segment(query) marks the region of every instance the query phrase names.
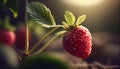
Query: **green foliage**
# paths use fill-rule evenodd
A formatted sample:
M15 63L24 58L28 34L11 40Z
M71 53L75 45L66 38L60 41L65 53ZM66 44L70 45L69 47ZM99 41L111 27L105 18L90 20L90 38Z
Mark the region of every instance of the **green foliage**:
M82 15L78 17L78 19L76 20L75 16L74 16L74 14L71 12L70 11L67 11L65 12L64 17L65 18L65 21L62 21L62 24L64 26L65 29L69 30L70 29L70 27L76 27L76 26L79 26L80 24L85 21L86 18L86 15ZM66 22L65 22L66 21Z
M3 2L4 4L7 3L8 0L4 0Z
M61 59L56 56L52 54L47 54L49 53L45 54L41 54L30 56L29 56L26 58L24 60L21 64L22 69L70 69L70 65L65 61L62 60L64 59ZM72 66L71 65L71 67L72 67Z
M28 23L29 25L29 29L34 37L35 36L42 38L40 37L43 36L44 36L47 31L46 30L44 27L40 26L40 24L39 24L34 21L30 20Z
M64 15L66 21L68 25L72 26L73 25L75 21L75 16L71 13L73 12L67 11L66 11Z
M86 15L83 15L79 16L76 22L76 24L77 26L81 24L81 23L85 21L86 17Z
M12 12L14 18L16 18L18 15L17 11L11 8L8 9Z
M6 19L0 21L0 29L10 30L11 31L15 31L16 29L14 26L10 25L9 21L10 23L9 17L4 18Z
M9 7L10 8L8 8L13 15L15 19L18 15L17 10L17 1L19 0L10 1L12 0L7 0L8 2L7 3Z
M13 1L9 0L0 0L0 11L4 11L9 10L13 15L15 19L18 15L17 10L17 1L19 0L11 0Z
M52 15L50 10L43 4L38 2L33 2L29 4L27 8L27 10L31 18L37 22L42 26L47 28L54 27L59 27L57 26L62 27L66 29L69 29L69 27L73 27L77 26L83 22L86 18L86 15L79 16L76 22L76 19L73 13L69 11L66 11L64 15L65 21L65 23L63 20L62 25L56 25L53 15Z
M56 25L53 15L52 15L50 10L43 4L38 2L33 2L29 4L27 8L28 14L29 12L30 17L32 17L32 19L39 23L40 24L42 25L40 26L48 27L46 28L52 27Z

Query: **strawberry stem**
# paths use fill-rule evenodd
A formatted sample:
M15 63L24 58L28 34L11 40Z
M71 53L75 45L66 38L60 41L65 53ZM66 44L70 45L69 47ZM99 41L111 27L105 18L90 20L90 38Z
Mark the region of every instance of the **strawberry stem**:
M25 45L26 43L25 48L25 55L28 55L29 54L28 49L29 51L29 44L28 31L28 23L27 19L28 19L27 15L28 15L26 7L28 3L28 0L24 0L26 1L25 12L25 18L26 30L26 40Z
M40 53L46 49L56 38L60 36L60 34L58 35L56 35L50 40L40 49L36 52L30 55L36 55Z
M59 26L54 28L41 38L42 39L38 41L29 52L30 53L31 53L37 48L38 48L41 43L52 33L59 28Z

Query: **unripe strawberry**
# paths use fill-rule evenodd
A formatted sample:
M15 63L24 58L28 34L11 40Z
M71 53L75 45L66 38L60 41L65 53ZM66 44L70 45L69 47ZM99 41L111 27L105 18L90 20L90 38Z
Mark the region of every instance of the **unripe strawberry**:
M16 37L14 33L15 32L13 32L9 30L0 29L0 43L8 45L8 46L12 46L14 44Z
M91 35L87 28L86 28L82 26L78 26L80 27L73 28L66 32L63 38L63 45L64 47L67 51L68 52L73 55L80 58L84 59L88 57L90 55L91 51L91 49L92 43L91 38L92 40Z

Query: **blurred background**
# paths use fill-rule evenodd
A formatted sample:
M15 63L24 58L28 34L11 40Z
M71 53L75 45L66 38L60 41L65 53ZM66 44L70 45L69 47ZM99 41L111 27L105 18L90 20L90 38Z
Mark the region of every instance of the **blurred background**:
M105 65L120 65L120 61L119 63L120 57L120 0L29 0L29 2L36 1L42 2L44 4L49 8L54 16L57 23L57 24L61 24L61 23L64 19L64 12L67 10L71 11L77 17L83 14L85 14L87 15L87 19L85 21L82 25L88 28L90 31L92 35L93 39L93 47L91 55L85 60L79 59L72 56L65 52L65 51L62 46L62 43L60 39L55 40L50 47L46 49L46 52L50 52L55 53L60 56L63 57L63 56L69 60L73 59L72 62L77 66L81 66L78 64L83 63L93 63L97 61L98 62ZM11 17L10 18L10 23L18 28L19 24L24 24L25 18L24 18L25 13L24 0L13 0L15 1L6 0L3 2L0 0L0 18L1 22L7 16ZM29 19L31 32L35 32L37 34L33 34L33 39L31 43L31 46L35 44L36 43L38 39L37 37L40 37L39 40L48 30L40 26L36 25L34 25L35 23L30 19ZM46 41L47 42L51 37ZM37 27L33 27L35 26L39 26ZM34 28L34 31L33 29Z

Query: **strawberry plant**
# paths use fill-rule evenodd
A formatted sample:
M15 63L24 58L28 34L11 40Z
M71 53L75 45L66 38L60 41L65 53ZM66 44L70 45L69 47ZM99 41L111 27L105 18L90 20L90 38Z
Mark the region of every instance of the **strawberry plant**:
M94 63L94 65L90 64L88 64L85 62L83 66L78 64L76 62L71 60L71 56L69 59L70 60L73 62L75 62L74 66L76 65L76 67L74 68L73 67L71 64L70 66L68 61L68 63L66 63L61 60L56 58L55 55L49 53L49 54L42 53L55 39L61 36L62 36L62 45L64 49L64 53L66 49L66 53L67 52L75 57L82 59L84 59L88 58L91 53L92 47L92 39L91 34L87 28L83 26L82 25L86 18L86 15L82 15L77 18L75 17L73 13L67 10L64 15L64 21L61 21L61 23L57 24L49 8L48 8L43 4L39 2L32 2L28 4L28 0L25 0L25 20L25 26L18 29L16 33L17 33L15 37L15 35L13 31L10 31L14 29L11 25L10 25L8 20L1 21L0 24L0 69L18 69L19 66L20 68L21 69L50 69L50 68L54 69L75 69L77 67L77 66L81 66L81 67L87 66L84 68L89 68L89 66L93 68L94 67L101 66L101 68L107 68L107 66L100 65L99 63ZM34 45L35 46L30 47L31 36L28 24L28 14L37 24L38 22L37 28L40 24L40 26L50 30ZM17 52L14 51L12 47L8 47L13 45L15 41L15 39L17 42L16 46L20 48L16 49L18 48L15 49ZM44 43L46 39L48 39L51 34L53 35L52 38L45 43ZM17 11L9 9L9 10L14 13ZM17 17L17 14L14 14L15 17ZM37 32L42 32L38 30L37 30ZM109 66L108 66L108 68L113 68ZM7 0L3 0L6 2L7 2ZM33 23L32 25L36 27ZM39 47L40 45L44 45L40 47ZM17 41L16 38L17 36ZM22 49L24 50L19 50ZM32 28L34 28L33 26ZM58 58L58 55L57 56Z
M92 46L92 38L90 33L88 29L81 25L82 21L83 23L87 15L83 15L79 16L77 20L76 19L72 12L68 11L66 11L64 17L65 17L65 21L62 21L62 24L57 24L54 18L54 17L51 12L44 4L37 2L33 2L29 4L28 4L27 0L26 1L26 5L27 7L25 13L26 11L25 18L25 28L21 28L21 29L16 32L18 32L17 37L18 37L17 41L18 41L21 48L24 48L24 52L20 52L23 54L18 55L19 58L21 62L22 62L21 67L26 69L33 68L39 69L40 68L39 66L44 58L45 62L46 60L45 64L47 64L51 66L47 60L49 59L49 58L46 59L47 56L43 58L42 56L42 58L39 56L54 40L60 36L63 36L63 46L67 52L79 58L85 59L90 55ZM28 28L29 30L28 23L28 13L31 18L42 26L48 29L52 29L42 37L30 50L29 46L29 42L30 38L29 37L29 33ZM50 60L51 63L53 63L53 65L52 67L55 68L54 65L55 66L57 66L58 63L61 66L63 66L63 68L59 67L55 67L61 69L68 69L70 68L61 64L65 64L62 62L58 62L58 60L53 61L54 58L50 58ZM51 34L55 35L46 43L39 49L38 49L40 44L51 35ZM11 43L8 43L8 45L12 46L13 43L12 42L14 42L14 40L10 40L8 41L12 41ZM54 32L59 29L61 30L55 34ZM3 24L3 27L9 28L5 26L8 24ZM5 32L0 30L1 33L4 34L5 34ZM3 42L7 42L8 37L6 35L6 41ZM0 39L1 41L2 44L4 39ZM2 38L2 35L0 35L0 38ZM48 66L47 69L49 68ZM9 34L8 32L7 34ZM9 36L11 36L10 34ZM15 39L15 36L14 37ZM37 49L39 50L36 50ZM31 64L28 64L29 63Z
M52 31L48 32L49 33L45 35L30 51L31 54L35 48L37 48L42 41L48 37L46 36L48 36L53 32L59 28L60 28L64 29L62 30L55 34L55 35L49 42L45 44L46 45L35 53L36 54L37 54L41 52L54 40L61 35L65 35L63 37L63 45L65 49L68 52L73 55L80 58L84 59L88 57L90 55L92 46L92 38L90 33L88 29L81 25L82 21L83 23L86 17L86 15L83 15L79 16L77 20L76 19L74 15L73 16L72 12L68 11L66 11L64 17L65 17L65 21L64 22L63 20L61 25L57 25L50 10L44 5L40 3L36 2L33 2L29 4L27 9L30 16L34 20L40 24L42 26L50 29L53 28ZM49 24L50 23L52 24Z

